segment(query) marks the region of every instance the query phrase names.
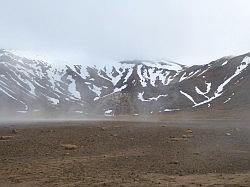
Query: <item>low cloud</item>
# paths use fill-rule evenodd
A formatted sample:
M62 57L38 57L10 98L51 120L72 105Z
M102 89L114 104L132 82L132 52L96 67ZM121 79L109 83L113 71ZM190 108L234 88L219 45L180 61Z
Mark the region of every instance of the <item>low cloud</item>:
M250 19L250 13L248 9L250 2L246 0L212 0L208 1L192 0L188 1L184 0L159 0L155 1L151 0L129 0L125 1L119 0L106 0L102 1L96 0L74 0L70 1L66 0L43 0L39 1L25 0L21 1L15 0L1 2L0 43L0 48L16 49L53 57L57 63L68 61L91 64L96 63L101 63L105 64L109 62L130 59L171 59L180 63L188 65L195 64L202 64L225 55L231 55L244 53L250 51L250 36L248 32L250 28L248 23Z

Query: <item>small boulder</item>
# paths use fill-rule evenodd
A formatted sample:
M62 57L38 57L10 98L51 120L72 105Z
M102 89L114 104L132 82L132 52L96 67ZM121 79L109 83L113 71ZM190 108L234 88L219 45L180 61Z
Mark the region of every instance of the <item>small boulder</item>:
M186 129L188 130L185 132L189 133L193 133L194 132L190 129Z
M171 141L177 141L186 140L188 139L181 137L183 138L171 138Z
M0 136L0 140L9 140L13 138L15 136Z
M101 127L101 130L104 131L108 129L107 127Z
M231 136L232 134L228 132L224 134L228 135L226 136Z
M118 134L111 134L111 136L116 137L118 137Z
M168 163L170 164L179 164L179 161L172 161L170 162Z
M15 129L12 129L11 133L13 134L17 134L19 132Z
M66 150L75 150L79 147L77 145L71 144L62 144L61 146Z

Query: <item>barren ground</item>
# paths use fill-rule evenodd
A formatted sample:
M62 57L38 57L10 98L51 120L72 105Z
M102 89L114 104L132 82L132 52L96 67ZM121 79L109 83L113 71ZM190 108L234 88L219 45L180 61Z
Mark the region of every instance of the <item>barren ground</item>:
M76 122L47 122L20 124L1 124L0 129L0 160L0 187L15 186L20 187L43 186L49 187L56 186L180 186L250 186L250 122L246 120L219 119L207 120L198 119L194 120L179 120L168 120L161 122L94 121ZM73 144L72 150L63 147L64 144Z

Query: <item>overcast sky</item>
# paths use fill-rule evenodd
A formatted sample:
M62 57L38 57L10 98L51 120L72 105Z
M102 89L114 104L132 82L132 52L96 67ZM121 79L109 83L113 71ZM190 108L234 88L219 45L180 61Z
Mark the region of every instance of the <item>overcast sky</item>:
M1 10L0 33L0 47L5 48L31 52L56 58L74 63L104 63L115 61L130 59L171 59L186 65L206 63L217 58L228 55L235 55L250 52L250 0L244 0L127 0L0 0Z

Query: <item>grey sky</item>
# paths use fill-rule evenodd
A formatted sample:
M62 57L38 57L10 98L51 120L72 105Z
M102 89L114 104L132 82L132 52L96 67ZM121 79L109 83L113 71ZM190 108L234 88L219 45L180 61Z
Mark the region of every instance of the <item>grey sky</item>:
M244 0L127 0L7 0L0 0L1 7L0 36L0 47L3 48L23 50L72 61L78 63L82 61L84 63L106 63L110 61L114 61L130 59L171 59L184 64L200 64L209 62L225 55L234 55L244 53L250 51L250 0Z

